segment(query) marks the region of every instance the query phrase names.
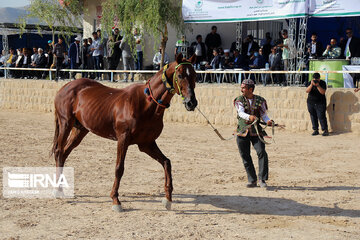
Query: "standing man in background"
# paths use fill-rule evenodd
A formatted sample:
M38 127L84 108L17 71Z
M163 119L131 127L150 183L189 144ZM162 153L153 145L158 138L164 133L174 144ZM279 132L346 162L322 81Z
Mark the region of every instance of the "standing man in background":
M220 47L222 42L221 39L220 35L217 32L217 28L216 26L212 26L211 31L206 37L205 40L205 44L207 47L207 58L208 62L210 62L212 58L213 52L213 50L218 48Z
M101 68L101 64L103 56L103 46L101 42L101 40L98 36L97 32L93 32L92 34L94 39L90 49L92 52L92 56L94 64L94 68L97 70L100 70ZM100 72L99 72L97 73L96 74L97 78L96 76L95 80L102 80Z
M80 45L81 38L78 36L77 35L74 42L70 44L70 46L68 51L68 55L70 62L70 69L78 69L81 63L80 49ZM70 79L75 79L76 72L71 72L70 75Z
M142 36L139 31L138 28L135 28L134 31L134 35L136 46L136 56L135 69L138 70L142 70L143 68L143 54L141 42L142 40Z
M63 42L63 38L61 37L58 38L58 42L54 47L53 52L56 63L56 68L55 81L56 81L62 78L61 77L60 70L61 70L63 61L64 61L65 55L66 50L64 45Z
M326 114L326 99L325 94L327 86L324 80L320 80L320 73L314 73L312 81L307 83L309 84L306 89L306 93L308 93L307 104L311 119L313 131L312 135L314 136L319 135L319 130L318 132L319 125L318 121L320 121L321 127L323 131L322 136L329 136Z

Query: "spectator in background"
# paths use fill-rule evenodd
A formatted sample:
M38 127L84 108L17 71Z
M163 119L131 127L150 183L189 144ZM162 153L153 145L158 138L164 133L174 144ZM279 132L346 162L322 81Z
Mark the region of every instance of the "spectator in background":
M88 65L88 69L92 69L91 70L95 69L94 65L93 52L92 48L93 42L92 38L90 36L88 39L88 52L87 59ZM95 73L91 72L93 73L90 73L90 77L91 79L95 79Z
M6 67L7 56L5 50L2 50L1 56L0 59L0 67ZM4 71L2 68L0 71L0 76L4 76Z
M58 38L58 42L54 47L53 52L56 63L56 68L55 81L61 79L61 75L60 70L62 69L62 65L65 58L65 55L66 51L65 47L63 43L63 38L61 37Z
M119 64L122 53L120 47L120 45L122 37L118 28L116 28L115 27L114 32L110 39L109 37L108 48L108 55L110 58L110 64L109 69L112 70L116 70Z
M219 50L217 49L213 49L213 58L210 63L205 65L206 68L209 69L218 69L220 64L221 60L219 53Z
M265 59L266 63L268 60L269 54L271 53L271 49L273 45L274 47L274 42L273 42L271 37L270 32L267 32L265 37L266 38L262 40L260 46L262 47L263 51L263 55Z
M161 47L159 47L159 51L154 55L153 60L153 66L154 70L159 70L160 68L162 54L160 53L162 52ZM170 60L169 57L165 51L164 58L164 65L169 64Z
M230 56L230 51L229 49L225 49L224 51L224 55L221 59L221 62L222 68L227 69L231 69L232 67L233 69L232 64L234 60L233 57Z
M308 110L310 114L312 125L313 130L312 136L319 135L319 125L318 121L320 121L321 127L323 131L322 136L329 136L327 121L326 116L326 99L325 94L327 87L325 81L320 80L320 73L314 73L312 81L307 83L308 85L306 89L306 93L308 93L307 104Z
M216 26L212 26L211 31L206 37L205 40L205 44L207 47L207 58L209 62L211 61L213 54L213 50L218 48L220 47L222 42L221 39L220 35L217 32L217 28Z
M322 56L327 58L330 59L336 59L340 58L341 52L341 48L339 47L337 47L337 43L335 38L332 38L330 42L330 45L327 45L327 47L325 51L323 52Z
M360 57L360 39L353 36L353 31L350 27L346 29L346 33L347 39L345 40L346 42L347 43L343 46L344 48L342 52L343 53L342 56L348 60L352 57Z
M81 38L78 36L77 35L74 42L70 44L69 50L68 51L68 55L70 62L70 69L78 69L81 63L81 59L80 44ZM76 72L71 72L70 75L70 79L75 79Z
M288 32L285 28L284 30L282 30L283 43L278 45L278 46L282 48L282 54L283 66L285 71L288 71L290 66L289 65L290 58L292 57L291 54L292 50L291 45L291 41L288 37ZM285 86L287 85L288 75L289 74L285 74L285 80L283 83L284 87Z
M191 50L191 56L194 52L196 56L196 63L198 70L200 67L200 62L205 61L206 61L206 49L205 45L202 41L202 37L201 35L197 35L196 37L196 41L192 43L190 48Z
M132 52L130 46L128 42L129 41L128 36L126 36L121 40L120 47L121 51L122 49L122 58L123 62L124 70L134 70L134 61ZM123 82L128 82L128 73L124 73L124 78ZM134 74L132 71L131 76L131 80L133 83L134 79Z
M241 38L237 38L237 41L232 42L231 46L230 47L230 52L233 53L235 49L238 49L236 45L238 40L239 45L243 44L242 43Z
M35 62L32 65L32 67L37 68L45 68L47 64L47 59L42 48L38 48L37 53L38 51L38 57L37 57ZM43 72L39 71L35 71L34 74L34 79L39 79L46 75Z
M38 57L38 47L33 47L33 54L31 56L31 65L33 65L37 59Z
M232 66L234 68L248 70L248 65L246 60L244 56L240 54L238 49L235 49L233 52L233 56L234 60Z
M317 41L317 35L316 33L312 33L311 37L311 41L307 46L307 52L306 54L308 58L312 59L316 59L322 56L323 54L323 47L321 43Z
M252 56L254 52L258 52L259 48L259 47L258 43L254 41L254 39L252 35L248 35L245 39L243 44L242 47L242 55L248 58L249 60L251 56Z
M108 56L107 49L107 45L108 39L107 39L101 35L101 31L99 28L97 31L97 35L100 40L102 47L102 54L100 58L100 69L106 69L108 68L107 57ZM107 60L104 60L105 59Z
M182 53L182 54L184 58L188 58L189 44L189 43L186 39L185 35L182 35L180 40L177 41L175 45L175 48L174 53L175 59L178 54Z
M259 51L255 51L251 57L250 58L250 63L249 67L252 69L257 69L264 68L265 66L265 59L263 55L262 54L262 49L259 49Z
M99 70L101 69L101 64L103 56L103 46L101 42L101 40L98 36L97 32L93 32L92 35L94 39L90 49L92 52L92 57L94 65L94 69ZM101 73L97 71L95 80L102 80L101 77Z
M16 62L18 57L14 48L10 48L9 53L9 55L6 60L6 63L5 63L7 67L15 67ZM14 72L10 71L10 75L14 75L12 73Z
M141 45L142 40L142 36L139 31L138 28L135 28L134 31L134 35L136 47L136 54L135 69L138 70L142 70L143 68L143 58L142 43Z
M82 54L81 59L82 66L81 69L86 70L84 69L89 69L88 66L88 60L89 50L88 39L84 38L86 39L83 39L83 44L81 48L82 48L81 53ZM88 77L88 73L86 72L82 72L82 76L83 78L87 78Z

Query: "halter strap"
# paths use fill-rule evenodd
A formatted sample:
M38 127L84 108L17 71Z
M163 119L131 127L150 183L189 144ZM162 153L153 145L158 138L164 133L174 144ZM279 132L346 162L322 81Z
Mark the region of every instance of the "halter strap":
M182 95L181 90L179 85L177 76L176 72L178 67L182 65L189 65L187 64L193 65L189 62L183 62L179 64L175 67L175 71L173 75L173 82L175 82L177 86L179 93L179 94L184 101L184 96Z
M170 81L166 74L166 70L168 69L169 65L167 65L169 64L165 65L163 69L162 78L161 78L164 85L167 91L172 94L175 94L175 88L173 86L173 82Z

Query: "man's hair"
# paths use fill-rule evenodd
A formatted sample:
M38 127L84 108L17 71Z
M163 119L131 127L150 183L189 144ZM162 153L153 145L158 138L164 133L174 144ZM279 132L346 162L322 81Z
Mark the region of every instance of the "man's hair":
M93 35L97 35L97 32L94 31L92 34Z
M202 35L197 35L196 38L197 41L199 38L202 38Z
M211 27L211 30L217 29L217 27L215 25Z
M314 73L313 76L314 79L319 80L320 78L320 74L318 73Z
M288 34L288 31L285 29L284 28L281 32L283 33L281 34Z
M100 28L99 30L98 28L96 32L101 32Z
M253 80L249 79L245 79L242 83L243 84L247 87L246 88L250 90L252 88L254 92L255 86L255 84Z
M352 32L353 32L353 29L349 27L350 28L346 28L346 31L349 30Z
M310 35L313 36L317 36L317 34L318 33L314 32Z

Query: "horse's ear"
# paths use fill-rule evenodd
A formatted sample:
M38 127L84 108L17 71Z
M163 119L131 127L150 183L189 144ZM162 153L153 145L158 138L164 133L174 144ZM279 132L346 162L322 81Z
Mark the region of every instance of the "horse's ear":
M183 57L182 53L179 53L176 57L176 61L179 65L182 61Z
M189 60L191 63L191 64L195 64L197 56L195 55L197 54L193 54Z

